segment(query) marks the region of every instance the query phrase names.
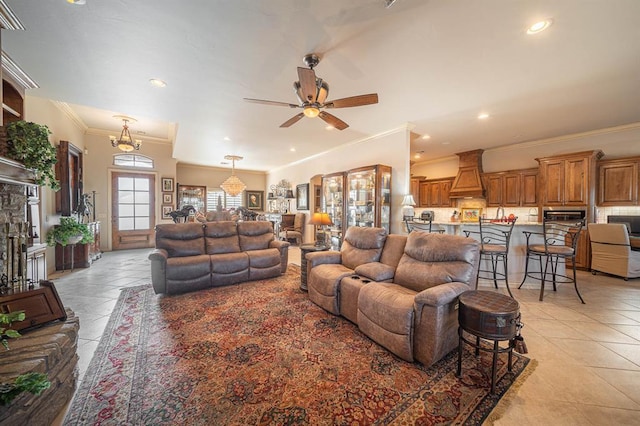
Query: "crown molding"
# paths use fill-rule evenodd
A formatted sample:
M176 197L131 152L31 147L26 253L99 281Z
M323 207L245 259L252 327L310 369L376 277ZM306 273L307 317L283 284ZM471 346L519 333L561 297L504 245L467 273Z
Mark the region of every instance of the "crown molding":
M51 100L52 103L66 116L81 129L86 133L88 129L88 127L84 122L67 103L58 101Z
M15 30L25 30L25 28L14 13L9 7L4 0L0 0L0 28L4 29Z
M23 91L27 89L34 89L40 86L20 68L8 55L5 51L1 51L1 57L2 73L8 75L14 82L18 84Z

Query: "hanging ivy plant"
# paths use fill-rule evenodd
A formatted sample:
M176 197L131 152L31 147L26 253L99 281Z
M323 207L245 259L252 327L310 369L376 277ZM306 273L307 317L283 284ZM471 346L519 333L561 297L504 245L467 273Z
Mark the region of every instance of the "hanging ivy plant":
M21 121L15 121L6 126L8 145L8 153L11 158L22 163L27 168L33 170L35 181L38 185L46 185L55 191L60 189L59 183L56 179L53 167L57 163L56 151L55 147L50 143L48 138L51 133L47 126L31 122Z
M69 244L85 244L93 242L94 238L88 226L84 223L80 223L73 217L60 217L60 224L50 228L46 235L46 241L49 246L54 246L58 244L65 246Z

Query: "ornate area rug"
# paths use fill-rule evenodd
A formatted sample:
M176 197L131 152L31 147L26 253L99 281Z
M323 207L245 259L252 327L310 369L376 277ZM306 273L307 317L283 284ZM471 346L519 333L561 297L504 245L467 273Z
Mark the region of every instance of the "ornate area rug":
M496 396L490 394L491 354L476 358L470 350L465 350L462 379L455 378L457 354L455 350L430 368L401 360L363 335L356 326L344 318L333 316L310 302L306 293L299 290L299 268L290 267L286 275L273 279L245 283L175 296L156 296L150 285L124 289L79 389L65 418L65 425L89 424L102 425L248 425L449 424L480 424L485 421L504 395L529 373L529 359L514 353L514 371L507 372L505 354L500 357Z

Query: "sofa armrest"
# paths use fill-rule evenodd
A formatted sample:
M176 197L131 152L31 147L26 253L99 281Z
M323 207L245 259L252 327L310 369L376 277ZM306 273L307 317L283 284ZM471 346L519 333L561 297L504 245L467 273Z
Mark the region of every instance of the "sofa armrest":
M152 261L159 261L166 262L166 261L168 257L168 252L164 249L155 249L148 255L148 259Z
M323 264L341 264L341 253L337 251L323 251L321 252L311 252L306 255L308 270L316 266Z
M280 251L281 270L282 275L286 272L288 265L288 249L290 245L289 241L272 240L269 244L269 248L276 248Z
M450 303L463 293L472 289L467 284L460 282L451 282L435 286L422 291L416 295L414 300L417 305L442 306Z
M163 249L154 249L149 255L148 257L151 262L151 271L152 285L156 294L167 293L166 278L166 265L168 257L168 252Z

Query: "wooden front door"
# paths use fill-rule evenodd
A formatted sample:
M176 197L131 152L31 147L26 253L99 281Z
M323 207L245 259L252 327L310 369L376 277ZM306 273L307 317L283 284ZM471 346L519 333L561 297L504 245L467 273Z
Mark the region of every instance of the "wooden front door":
M151 174L132 173L112 172L112 250L154 247L154 238L155 216L154 212L155 204L155 176Z

